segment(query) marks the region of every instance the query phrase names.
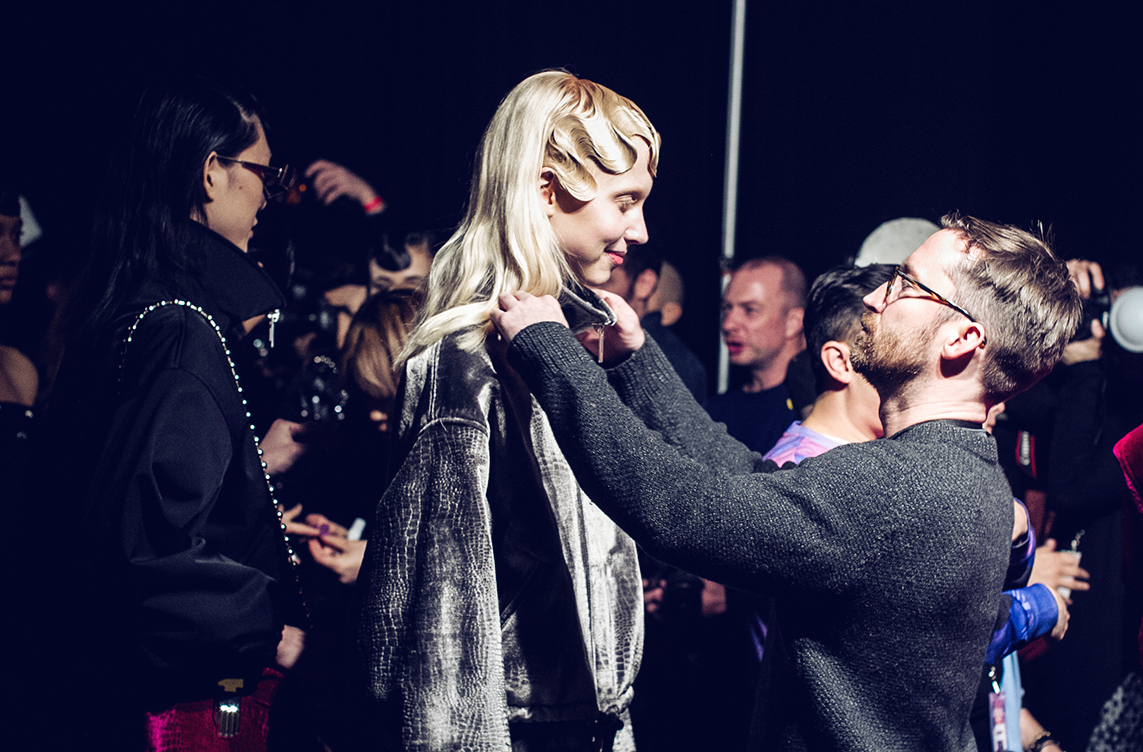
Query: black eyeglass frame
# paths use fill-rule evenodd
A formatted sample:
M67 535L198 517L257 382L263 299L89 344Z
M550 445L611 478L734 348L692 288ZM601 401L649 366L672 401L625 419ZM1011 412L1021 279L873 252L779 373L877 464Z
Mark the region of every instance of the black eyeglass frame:
M268 198L272 199L287 193L296 180L297 174L295 170L287 165L280 167L270 166L216 154L216 158L222 161L239 164L257 174L262 182L264 192Z
M896 279L900 277L927 293L934 300L953 309L967 318L974 323L981 323L966 310L932 289L904 271L899 265L894 270L887 284L885 292L885 301L889 301Z

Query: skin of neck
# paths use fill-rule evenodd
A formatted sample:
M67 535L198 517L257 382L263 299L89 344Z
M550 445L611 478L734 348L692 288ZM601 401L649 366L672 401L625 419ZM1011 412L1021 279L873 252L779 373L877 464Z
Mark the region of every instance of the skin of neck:
M886 436L891 436L913 425L928 421L944 419L961 420L983 424L992 405L983 395L979 375L981 357L973 357L969 366L953 375L924 374L895 395L881 395L880 415Z
M765 365L756 367L752 371L752 380L742 388L749 393L759 392L776 387L785 381L790 361L805 348L804 336L788 339L778 355Z
M860 403L853 391L847 388L827 390L821 393L815 401L812 412L803 422L803 426L816 432L849 442L862 442L881 438L883 430L879 415Z

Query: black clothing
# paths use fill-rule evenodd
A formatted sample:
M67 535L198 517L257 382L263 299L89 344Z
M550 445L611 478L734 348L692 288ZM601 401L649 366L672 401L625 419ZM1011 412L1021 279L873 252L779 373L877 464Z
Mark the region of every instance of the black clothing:
M249 416L220 334L237 341L243 321L282 306L283 298L266 274L239 249L204 227L195 225L197 271L137 290L90 342L76 343L66 357L50 407L48 450L69 460L59 481L64 512L80 522L75 547L65 552L66 563L77 582L78 611L95 635L87 635L87 652L94 654L93 665L84 664L113 688L103 700L125 700L122 691L156 704L207 698L217 692L219 678L244 678L252 691L263 667L272 665L285 622L305 628L304 612ZM160 301L178 300L199 306L214 322L184 304L155 307L135 326L141 312Z
M787 387L784 383L760 392L747 392L737 389L713 397L706 406L707 412L714 421L725 424L728 433L754 451L763 454L771 450L796 417Z
M705 404L708 397L708 383L706 369L698 358L675 333L671 328L663 325L661 312L655 311L642 316L640 323L646 333L654 339L684 384L699 404Z

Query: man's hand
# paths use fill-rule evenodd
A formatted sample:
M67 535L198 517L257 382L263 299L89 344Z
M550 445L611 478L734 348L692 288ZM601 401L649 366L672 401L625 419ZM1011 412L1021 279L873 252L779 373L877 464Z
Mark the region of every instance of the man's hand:
M1069 613L1066 602L1057 590L1051 589L1056 600L1058 609L1058 616L1056 624L1050 634L1051 638L1058 641L1063 638L1067 630L1069 618Z
M305 648L305 632L293 626L286 625L283 630L282 637L277 647L276 662L285 669L292 669Z
M362 563L367 542L363 540L351 541L344 537L326 535L319 538L311 538L308 543L310 552L316 562L337 574L342 584L353 584L357 580Z
M703 579L703 588L701 594L701 613L703 617L719 615L727 612L727 593L724 585Z
M370 184L359 176L341 165L325 160L317 160L306 169L305 176L311 179L311 184L318 198L323 204L328 205L341 196L348 196L356 200L364 207L370 204L377 196L376 192ZM383 210L383 204L378 204L374 212Z
M1097 262L1080 259L1073 259L1066 262L1070 277L1076 285L1083 300L1091 297L1093 291L1102 291L1105 286L1105 281L1101 267Z
M661 606L666 587L666 581L660 578L653 581L643 578L643 584L644 602L646 613L651 616L657 616Z
M1087 300L1096 292L1102 291L1105 286L1105 279L1101 267L1097 262L1080 259L1073 259L1066 262L1070 277L1076 285L1082 299ZM1065 348L1062 358L1063 365L1071 365L1080 362L1098 360L1102 352L1102 342L1106 333L1100 322L1093 321L1091 327L1091 338L1071 342Z
M267 464L266 473L272 476L289 470L305 452L307 448L304 442L300 441L307 428L307 424L288 421L284 419L276 419L259 442L263 459Z
M504 340L510 343L518 333L532 324L549 321L569 327L557 300L549 295L538 297L522 291L512 294L506 293L499 296L499 309L493 309L490 313L490 318Z
M1062 357L1062 362L1065 366L1081 362L1098 360L1102 353L1102 342L1106 334L1104 327L1098 320L1093 319L1091 323L1091 337L1086 339L1073 341L1066 345Z
M1028 584L1043 583L1055 592L1061 587L1069 588L1073 591L1083 591L1091 589L1087 581L1090 576L1088 572L1079 566L1074 555L1066 551L1062 552L1056 551L1056 541L1049 538L1045 544L1037 548L1032 572ZM1066 602L1071 603L1070 597Z
M616 323L604 330L604 363L618 363L645 344L645 335L638 316L622 297L609 292L593 288L596 293L606 302L616 315ZM598 359L599 355L599 334L594 330L588 330L576 336L582 345Z

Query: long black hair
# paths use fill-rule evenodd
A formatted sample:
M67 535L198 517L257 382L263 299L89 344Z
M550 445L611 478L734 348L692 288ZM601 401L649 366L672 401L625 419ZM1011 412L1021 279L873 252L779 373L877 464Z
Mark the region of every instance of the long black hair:
M126 297L146 280L167 278L174 273L194 269L197 260L188 252L195 219L205 217L204 206L208 200L203 183L203 166L212 151L224 156L235 156L257 142L261 110L255 99L198 76L169 77L146 90L137 108L129 137L113 159L95 221L92 255L81 308L86 315L82 330L90 331L102 325Z

